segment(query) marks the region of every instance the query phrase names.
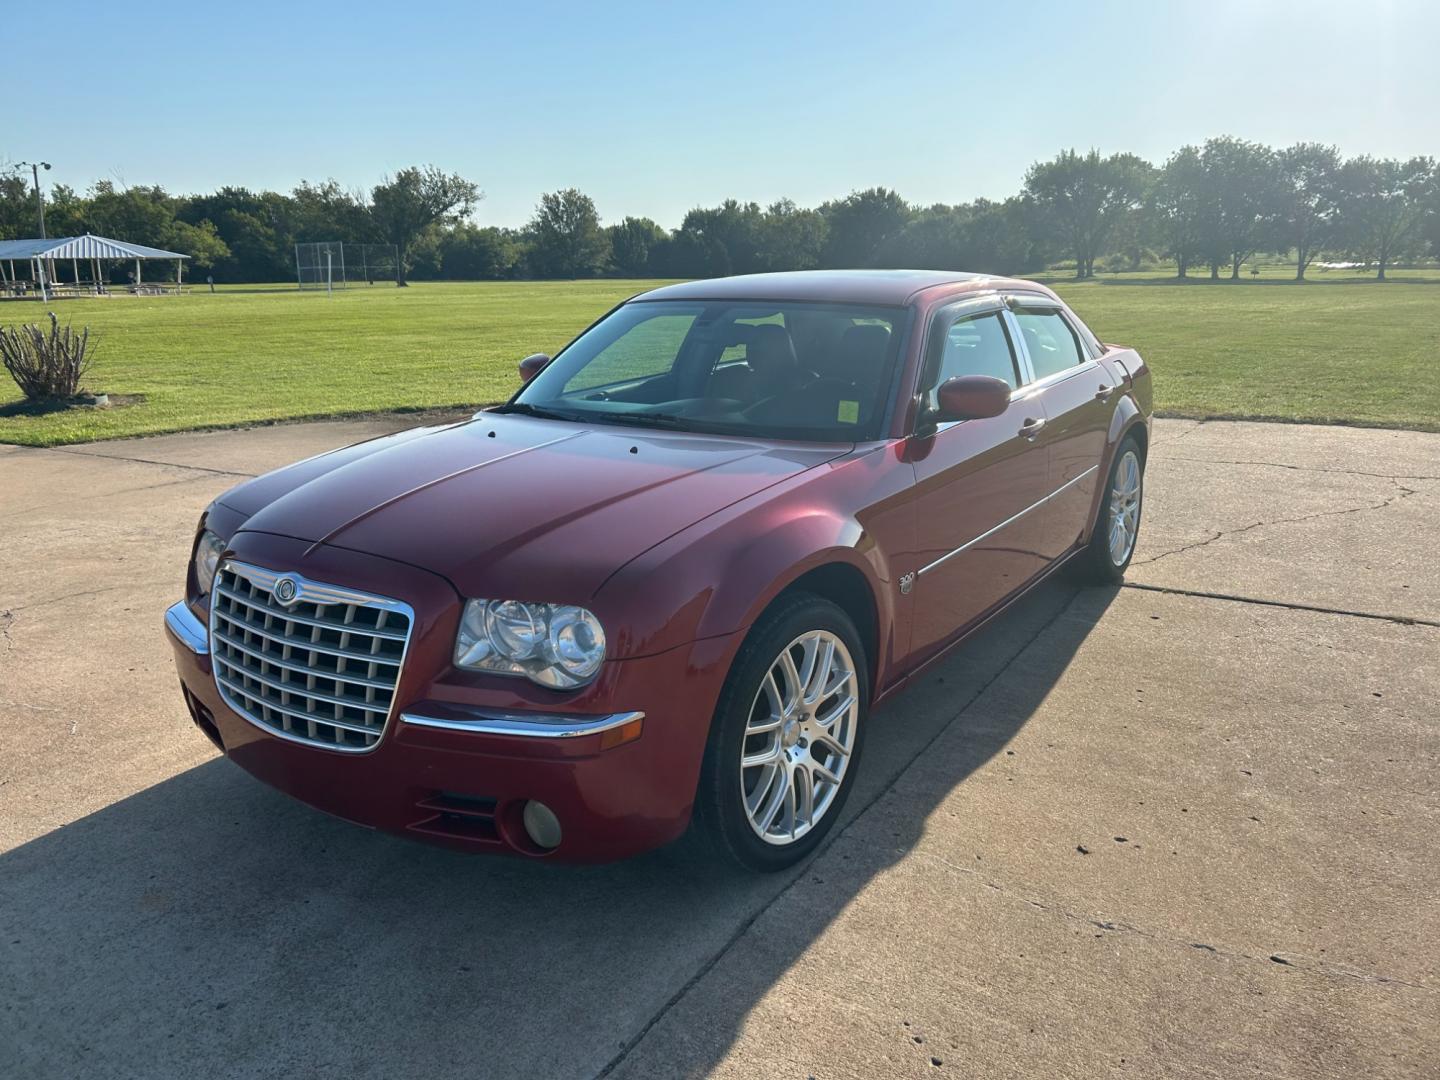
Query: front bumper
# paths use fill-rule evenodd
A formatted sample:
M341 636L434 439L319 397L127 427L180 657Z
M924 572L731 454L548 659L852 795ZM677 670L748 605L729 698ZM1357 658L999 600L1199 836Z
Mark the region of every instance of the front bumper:
M165 620L191 719L226 755L257 778L318 809L365 826L457 848L597 863L630 856L676 839L688 824L710 719L734 643L728 638L708 639L649 657L615 661L606 697L637 704L631 709L569 715L514 708L512 702L490 702L479 692L462 701L454 689L403 674L396 715L372 752L344 753L282 739L229 708L221 698L213 680L206 625L183 601L168 609ZM543 801L561 822L562 840L553 850L539 848L523 829L522 816L527 800ZM412 700L402 695L418 685L421 696Z

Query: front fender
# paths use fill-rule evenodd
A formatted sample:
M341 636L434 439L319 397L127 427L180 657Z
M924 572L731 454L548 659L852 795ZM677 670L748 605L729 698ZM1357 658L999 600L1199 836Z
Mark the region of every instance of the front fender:
M722 636L749 627L782 591L811 570L834 564L846 566L865 579L875 606L877 640L888 645L895 624L898 569L913 554L914 530L912 492L913 470L888 445L836 462L783 493L751 499L668 539L623 567L597 591L592 606L607 627L615 626L615 656L648 655L698 639Z

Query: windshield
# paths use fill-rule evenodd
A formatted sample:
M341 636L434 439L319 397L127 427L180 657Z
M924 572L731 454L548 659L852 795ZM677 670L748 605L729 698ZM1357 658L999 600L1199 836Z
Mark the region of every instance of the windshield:
M878 438L890 392L891 374L905 315L903 309L796 303L640 301L622 306L578 338L532 380L505 409L577 420L796 440L857 441Z

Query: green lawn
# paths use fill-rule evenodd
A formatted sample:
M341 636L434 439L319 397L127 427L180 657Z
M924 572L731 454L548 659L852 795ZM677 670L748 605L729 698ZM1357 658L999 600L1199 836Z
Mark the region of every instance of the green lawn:
M99 346L87 388L140 399L111 409L25 415L8 406L19 398L12 382L0 380L0 442L46 445L290 418L487 403L506 397L518 383L514 362L532 351L553 351L609 306L655 282L605 281L534 283L419 283L404 291L388 286L350 288L331 297L279 286L238 288L173 297L72 300L54 305L62 320L90 326ZM1103 339L1134 345L1155 371L1157 408L1172 415L1250 416L1440 429L1440 281L1426 274L1377 285L1355 275L1332 272L1305 286L1292 286L1267 273L1257 282L1179 285L1138 275L1121 275L1083 284L1052 282ZM0 324L44 317L38 303L0 302Z
M1298 285L1283 282L1226 284L1050 283L1102 339L1137 347L1154 371L1156 408L1166 414L1200 418L1243 417L1440 430L1440 281L1416 276L1414 283L1357 281Z

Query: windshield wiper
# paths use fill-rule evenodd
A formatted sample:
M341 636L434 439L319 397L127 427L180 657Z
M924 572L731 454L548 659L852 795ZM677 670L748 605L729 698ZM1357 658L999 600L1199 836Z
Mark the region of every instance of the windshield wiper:
M619 425L672 428L704 422L692 417L676 414L640 412L629 413L617 412L596 412L585 414L585 419L601 423L611 423Z
M575 415L552 410L521 402L513 402L491 410L494 413L523 415L537 418L568 421L574 421L578 418Z

